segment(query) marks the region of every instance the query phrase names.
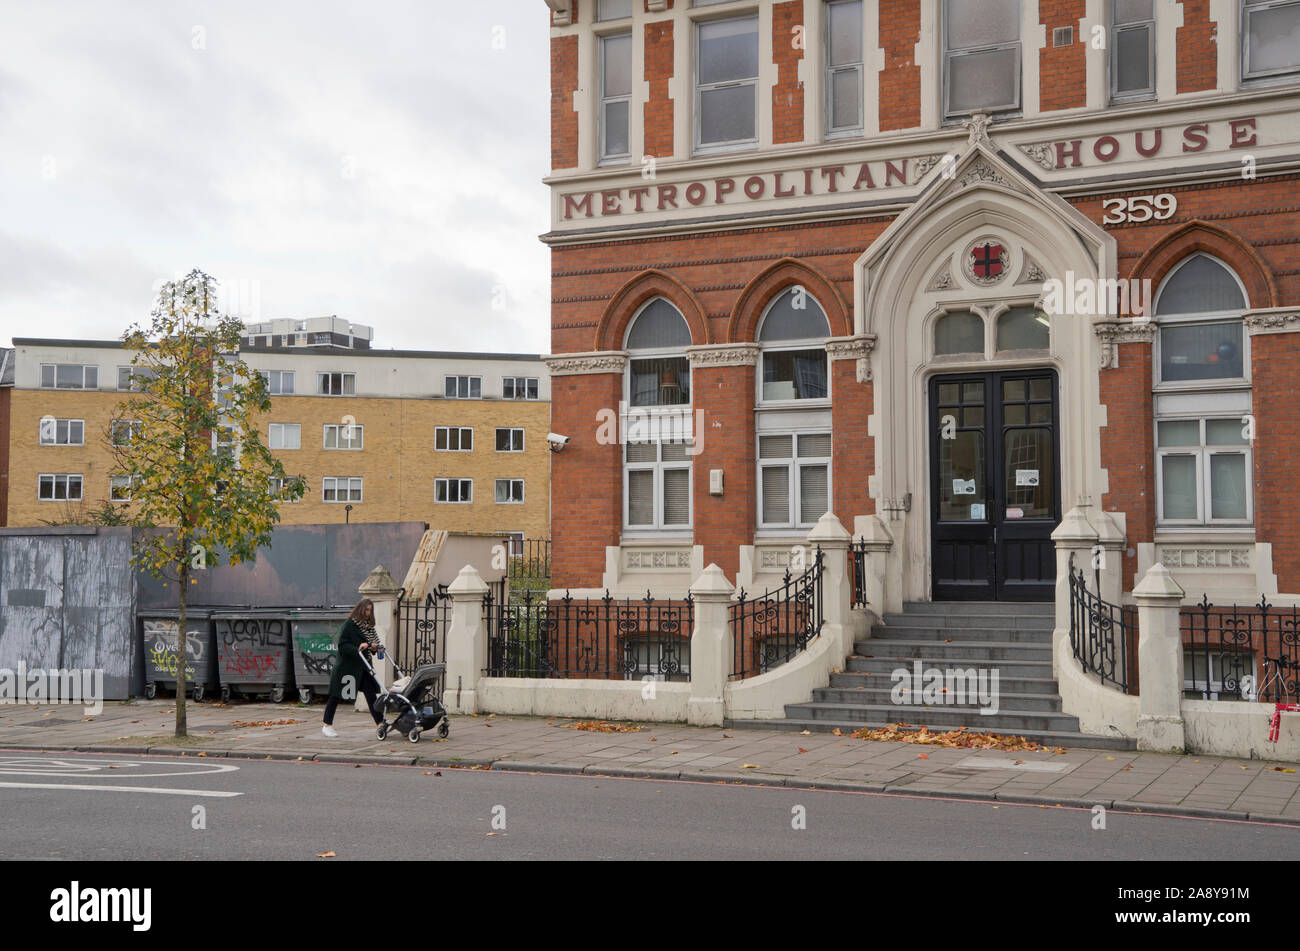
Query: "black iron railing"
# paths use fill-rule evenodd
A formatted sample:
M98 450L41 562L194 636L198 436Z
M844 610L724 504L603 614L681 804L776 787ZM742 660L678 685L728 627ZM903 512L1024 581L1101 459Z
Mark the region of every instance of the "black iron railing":
M599 599L577 599L567 594L563 599L550 600L526 591L523 597L505 603L490 593L483 600L489 640L487 676L688 681L690 677L690 642L694 624L693 601L689 596L682 600L657 600L648 592L644 599L616 599L608 594Z
M787 569L781 585L753 598L747 598L743 588L729 610L734 652L732 679L742 679L763 673L789 661L806 648L809 642L819 634L824 623L822 593L825 554L817 547L811 567L796 577Z
M1085 671L1098 677L1102 683L1114 686L1126 694L1135 695L1139 693L1137 654L1138 619L1136 607L1111 604L1088 590L1084 572L1074 570L1072 556L1069 567L1070 595L1070 640L1073 653Z
M1296 702L1300 697L1300 606L1281 607L1270 605L1264 596L1252 607L1216 606L1204 595L1199 603L1182 611L1180 621L1184 658L1184 695L1189 698L1224 700L1256 700L1267 703Z
M452 602L448 594L446 585L438 585L423 598L407 599L400 595L395 608L395 638L394 661L406 674L425 664L442 663L446 661L445 648L447 630L450 626ZM505 594L505 580L488 582L489 594L500 600Z
M508 568L508 577L514 590L544 590L549 586L551 557L551 539L529 539L511 538Z
M865 539L858 539L851 542L849 550L849 562L851 586L851 606L855 607L867 605L866 582L867 543Z

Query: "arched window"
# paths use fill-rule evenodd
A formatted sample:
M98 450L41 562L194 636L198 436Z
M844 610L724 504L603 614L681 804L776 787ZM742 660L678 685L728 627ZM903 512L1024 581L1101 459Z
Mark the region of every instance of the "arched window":
M801 285L790 288L772 302L761 322L758 338L763 350L761 400L768 401L827 398L829 394L827 382L827 357L824 340L830 335L829 322L821 305Z
M633 320L627 332L625 346L630 353L628 403L640 407L685 405L690 403L690 368L684 349L691 344L690 328L680 311L664 298L656 298L646 304Z
M935 324L935 354L941 356L946 355L985 354L985 336L983 319L977 314L967 311L944 314Z
M1251 454L1247 415L1251 412L1248 347L1241 314L1249 305L1242 283L1226 264L1200 251L1184 260L1166 277L1157 294L1154 309L1158 330L1154 363L1157 376L1156 419L1157 491L1160 523L1168 525L1241 525L1252 521Z
M801 285L787 289L770 304L759 326L758 339L762 349L760 404L757 438L760 488L758 519L762 529L804 531L830 509L832 445L830 411L815 401L829 398L826 338L830 336L830 323L820 303Z
M1049 319L1046 314L1034 307L1014 307L999 316L997 320L996 351L1001 352L1024 350L1047 350L1050 345L1050 330Z

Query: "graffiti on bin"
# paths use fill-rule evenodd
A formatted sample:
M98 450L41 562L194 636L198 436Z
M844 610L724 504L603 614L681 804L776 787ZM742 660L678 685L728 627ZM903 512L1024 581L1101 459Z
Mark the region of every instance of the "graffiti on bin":
M283 651L263 653L233 647L223 653L224 672L245 675L252 675L260 678L272 673L279 673Z
M162 619L144 621L144 640L151 671L175 677L178 670L178 625L176 621ZM195 674L194 664L203 661L206 650L204 635L198 631L188 631L186 643L187 659L186 672L187 678Z
M329 677L337 663L337 646L332 635L327 632L298 633L295 638L305 673Z
M281 619L249 618L221 620L217 622L224 646L243 645L261 648L272 647L282 647L285 643L285 621Z

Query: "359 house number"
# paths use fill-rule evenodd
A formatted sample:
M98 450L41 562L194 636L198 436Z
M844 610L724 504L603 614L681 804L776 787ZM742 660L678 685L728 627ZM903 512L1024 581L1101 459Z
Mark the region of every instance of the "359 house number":
M1150 220L1164 220L1170 218L1177 210L1177 200L1175 195L1167 193L1152 195L1142 195L1103 200L1103 207L1105 211L1104 224L1138 223Z

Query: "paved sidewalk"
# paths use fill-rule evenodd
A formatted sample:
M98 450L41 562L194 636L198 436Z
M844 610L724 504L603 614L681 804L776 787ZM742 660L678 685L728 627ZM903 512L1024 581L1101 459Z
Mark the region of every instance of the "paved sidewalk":
M495 716L453 717L447 741L427 733L416 745L397 735L379 742L366 715L341 710L335 724L341 735L332 741L320 734L322 704L210 703L188 705L190 739L175 740L172 700L107 704L99 717L83 718L80 707L0 707L0 751L63 750L409 764L563 772L825 788L1082 807L1278 822L1300 826L1300 765L1279 762L1070 748L1061 753L955 749L909 743L865 741L846 736L694 727L676 724L638 724L640 731L608 733L570 729L574 720Z

